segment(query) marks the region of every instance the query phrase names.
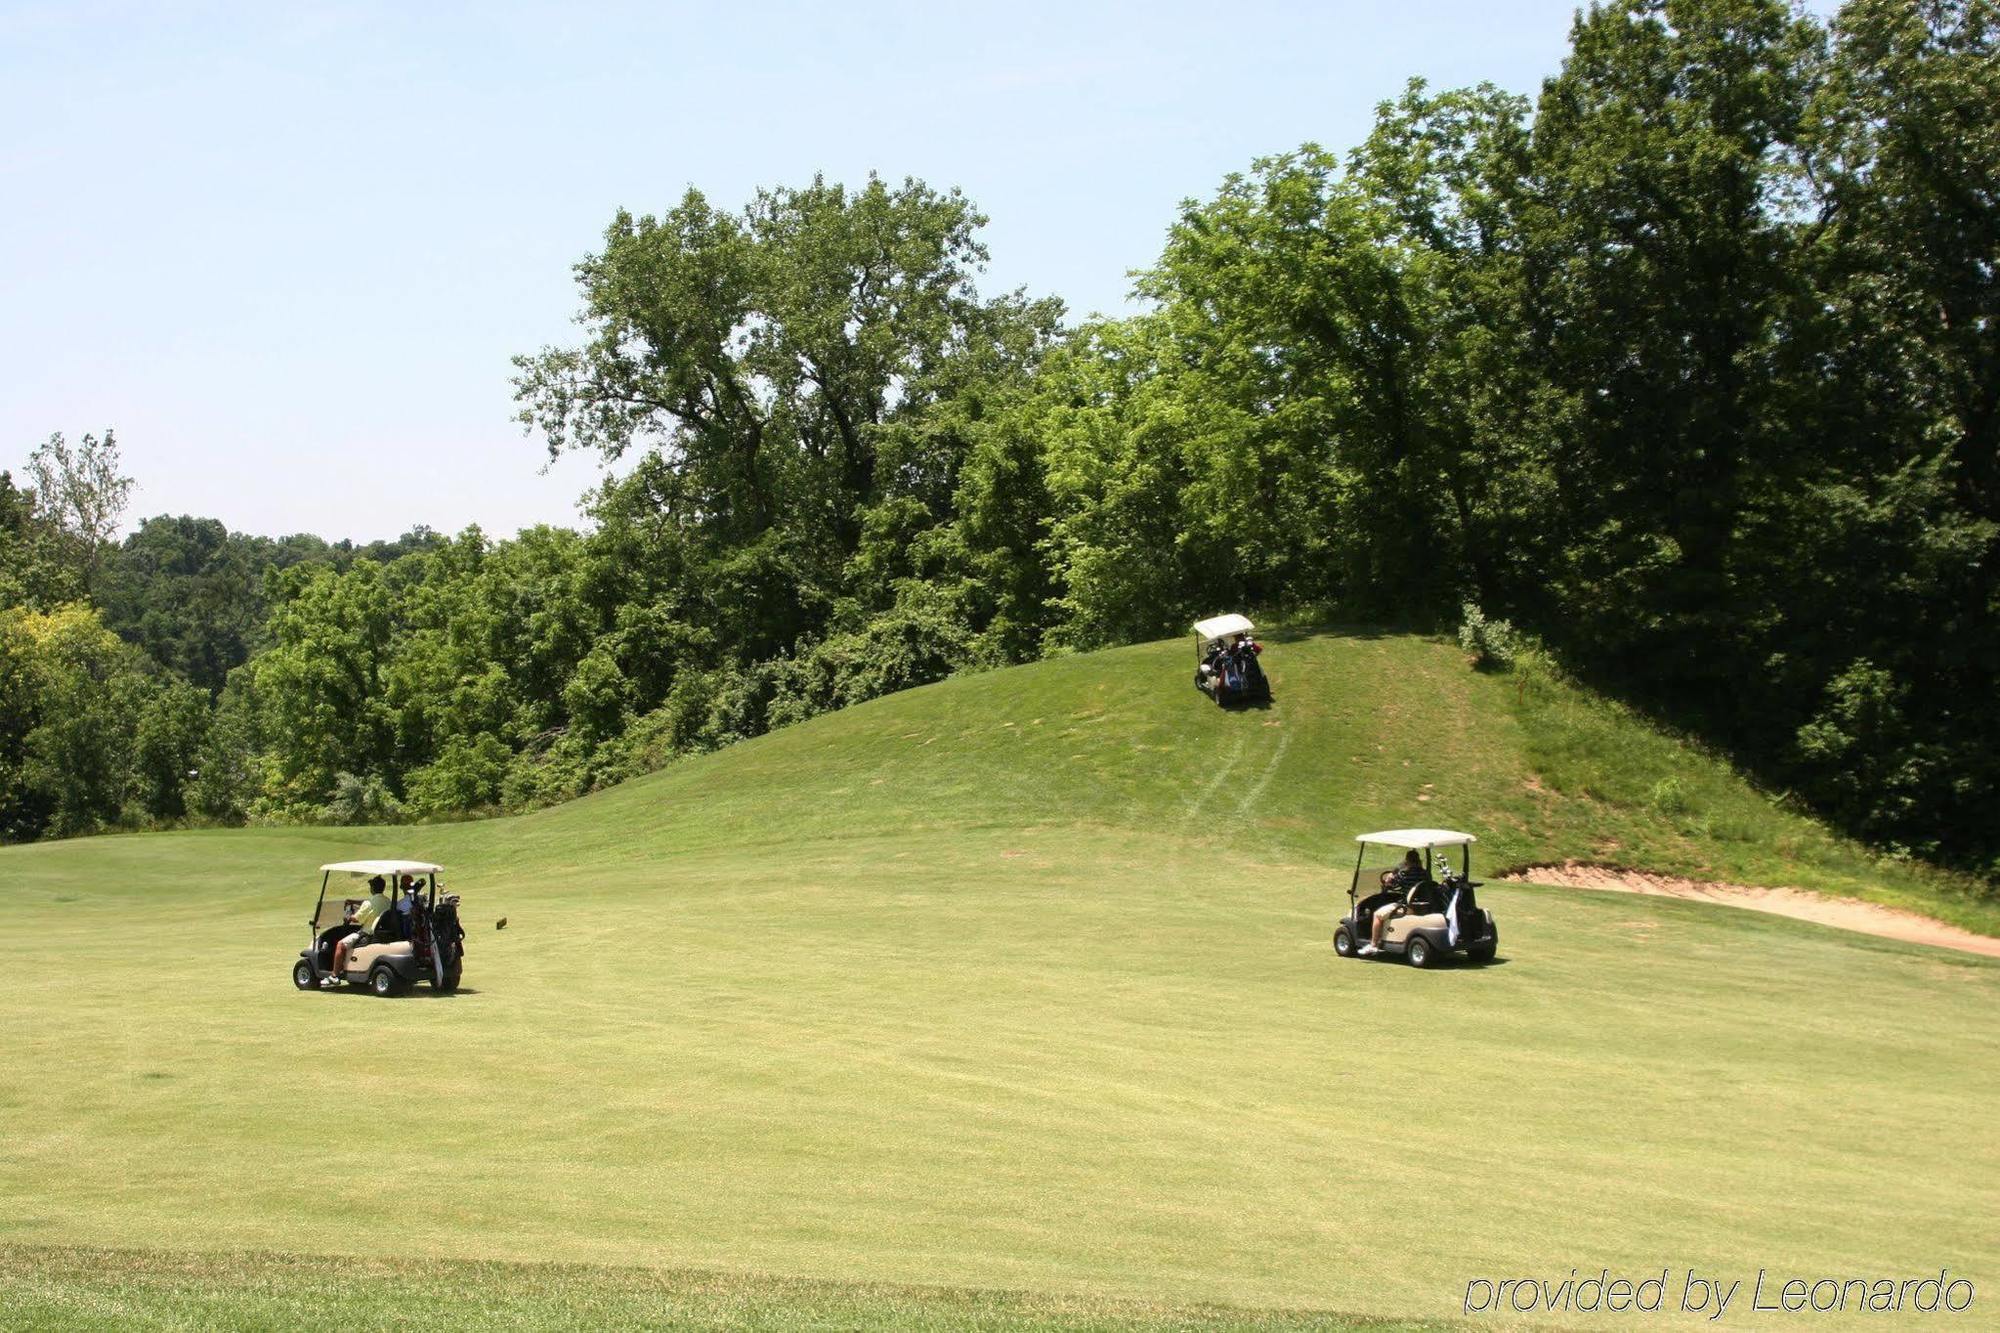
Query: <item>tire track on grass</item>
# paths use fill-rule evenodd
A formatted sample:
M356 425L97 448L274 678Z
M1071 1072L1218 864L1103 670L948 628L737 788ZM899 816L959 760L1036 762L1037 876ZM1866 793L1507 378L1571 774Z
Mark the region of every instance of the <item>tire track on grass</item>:
M1281 734L1278 744L1254 784L1237 807L1237 815L1246 816L1269 787L1288 748L1292 732L1286 731Z
M1226 782L1240 760L1247 741L1246 737L1239 737L1235 747L1223 765L1185 808L1183 819L1183 824L1192 824L1210 798Z

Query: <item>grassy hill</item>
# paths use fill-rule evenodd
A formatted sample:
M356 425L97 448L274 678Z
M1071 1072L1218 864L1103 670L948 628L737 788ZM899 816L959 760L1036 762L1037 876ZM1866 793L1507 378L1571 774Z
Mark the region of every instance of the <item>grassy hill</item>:
M1771 803L1709 759L1542 675L1477 676L1445 645L1354 632L1279 639L1267 654L1276 706L1225 714L1193 691L1186 644L1151 644L957 680L856 707L534 816L431 828L164 833L0 849L0 1124L0 1323L285 1323L339 1290L340 1256L375 1257L361 1315L384 1320L427 1291L465 1322L884 1324L1212 1323L1219 1303L1270 1327L1457 1315L1468 1278L1696 1268L1737 1276L1965 1274L1987 1292L2000 1280L2000 1142L1980 1131L2000 1090L2000 965L1702 904L1494 884L1481 894L1503 925L1502 964L1431 972L1336 960L1327 944L1361 829L1415 823L1473 828L1485 868L1578 857L1908 903L1992 932L1993 905L1939 877L1898 875ZM287 979L324 860L376 853L444 862L472 923L465 992L451 998L295 994Z

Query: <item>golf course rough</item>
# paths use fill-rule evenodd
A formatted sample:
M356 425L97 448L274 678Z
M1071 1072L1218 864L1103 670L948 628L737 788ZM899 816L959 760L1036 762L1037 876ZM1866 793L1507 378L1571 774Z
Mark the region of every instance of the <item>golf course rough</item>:
M1896 874L1765 799L1714 761L1555 681L1473 674L1454 648L1416 637L1328 634L1272 638L1272 708L1219 711L1189 687L1186 644L1150 644L958 679L855 707L529 817L427 828L202 830L0 848L0 1321L130 1327L268 1325L344 1255L413 1263L473 1327L482 1309L449 1265L490 1264L491 1324L639 1324L675 1308L690 1322L1115 1327L1237 1319L1279 1327L1461 1319L1469 1279L1650 1272L1966 1278L1980 1293L1971 1320L2000 1292L2000 1137L1984 1131L2000 1098L2000 963L1701 903L1492 883L1480 895L1502 924L1502 962L1429 971L1336 959L1328 945L1361 830L1422 823L1478 832L1475 870L1588 857L1729 882L1831 889L1994 929L1991 905L1946 880ZM466 988L455 997L296 993L288 979L324 861L385 855L435 858L466 903ZM1646 797L1674 777L1672 811Z

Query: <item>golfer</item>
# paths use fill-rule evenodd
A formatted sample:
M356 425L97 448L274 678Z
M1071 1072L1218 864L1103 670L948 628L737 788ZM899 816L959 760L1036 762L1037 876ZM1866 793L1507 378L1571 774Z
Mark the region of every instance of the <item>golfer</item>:
M1371 929L1371 940L1359 951L1362 956L1379 954L1384 929L1388 921L1407 912L1410 897L1427 877L1419 853L1414 849L1409 849L1402 864L1392 873L1388 887L1403 890L1403 899L1385 903L1375 909Z
M332 973L321 982L323 988L331 988L339 984L345 972L346 959L351 950L359 947L367 941L376 922L391 906L384 879L379 875L369 879L370 895L345 916L345 921L357 928L339 940L335 947Z

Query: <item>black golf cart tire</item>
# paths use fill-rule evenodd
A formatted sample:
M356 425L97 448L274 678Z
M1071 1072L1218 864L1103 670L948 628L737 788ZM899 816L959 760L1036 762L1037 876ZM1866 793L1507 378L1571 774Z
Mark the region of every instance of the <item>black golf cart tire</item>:
M1334 951L1339 957L1351 959L1357 956L1356 947L1352 934L1346 925L1342 924L1336 930L1333 943Z
M398 986L398 979L393 969L385 964L379 964L370 971L368 981L371 992L379 997L388 997L396 993Z
M437 993L446 994L454 992L458 987L462 973L462 968L455 966L446 971L442 981L433 980L433 988Z
M305 959L301 958L294 964L293 979L295 987L301 991L317 989L318 985L311 964Z
M1489 937L1467 950L1467 956L1473 961L1479 963L1490 963L1497 954L1498 938L1498 925L1489 925Z
M1405 957L1412 966L1419 968L1429 968L1435 957L1436 951L1427 939L1420 935L1412 935L1408 941L1405 953Z

